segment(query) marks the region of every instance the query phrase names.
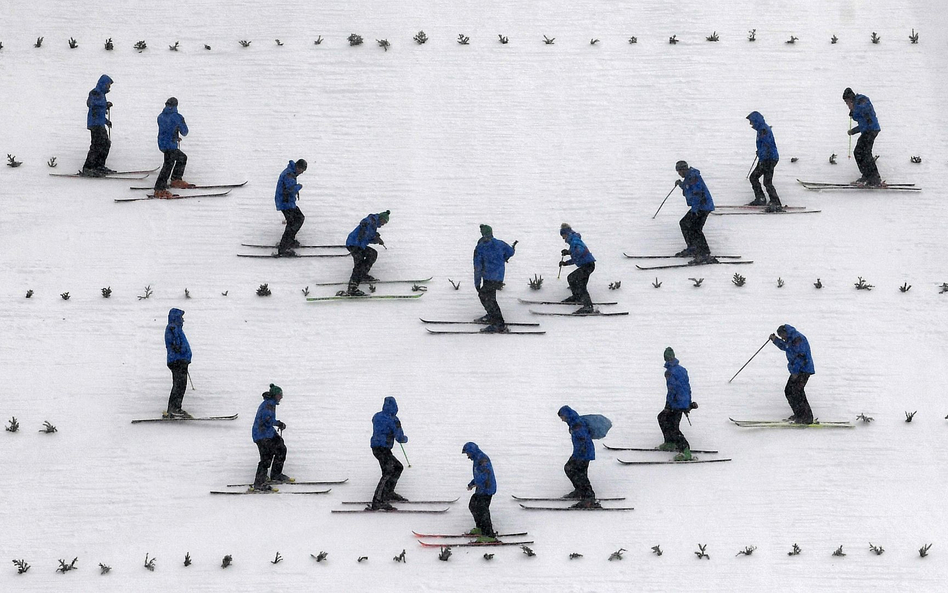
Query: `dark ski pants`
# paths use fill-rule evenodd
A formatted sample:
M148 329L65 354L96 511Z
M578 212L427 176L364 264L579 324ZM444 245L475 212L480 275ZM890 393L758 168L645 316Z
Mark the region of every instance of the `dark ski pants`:
M287 454L287 449L283 440L279 434L275 434L272 438L259 440L254 443L257 445L260 457L254 481L254 487L259 487L264 485L267 481L269 476L278 476L282 474Z
M592 262L581 266L568 275L567 279L573 298L576 302L586 306L592 306L592 300L587 288L590 275L594 272L596 263Z
M881 179L872 153L874 142L879 132L876 131L861 132L855 148L853 154L862 177L868 181L880 181Z
M687 247L692 248L696 255L710 255L711 252L703 232L703 228L710 213L708 210L701 210L696 213L690 209L680 221L680 228Z
M187 386L189 362L181 360L167 364L168 368L171 370L173 382L167 410L170 412L181 409Z
M471 497L469 504L469 509L473 517L476 526L480 531L483 536L496 537L496 533L493 529L490 512L490 507L492 495L474 493Z
M761 160L757 165L749 177L756 199L760 201L766 201L763 189L765 188L772 204L777 205L781 205L780 200L773 184L773 180L774 170L778 162L777 160ZM760 178L763 177L763 186L762 188Z
M673 443L679 452L690 449L690 445L680 429L680 425L683 414L683 410L675 410L669 407L665 407L657 416L658 422L664 437L664 443Z
M278 252L282 253L292 248L298 232L301 228L304 222L305 218L299 207L290 209L281 211L285 218L286 222L285 229L278 246Z
M813 423L813 414L807 399L805 392L805 386L810 375L809 373L800 373L796 374L791 374L785 387L785 396L793 412L796 422L808 424Z
M588 477L588 472L589 460L582 460L570 457L569 461L565 464L564 469L567 476L574 487L574 496L584 500L591 499L595 499L595 494Z
M394 491L404 467L394 456L391 448L383 447L373 447L372 451L379 463L382 474L379 482L373 496L372 503L376 504L387 501Z
M479 299L486 311L489 324L501 326L506 325L496 297L498 290L502 289L504 283L495 281L490 281L484 280L478 292Z
M90 128L91 138L91 144L83 168L94 169L100 169L104 167L110 151L111 143L106 126L95 126Z
M370 247L363 248L351 246L348 249L353 259L354 264L348 287L352 289L357 287L369 273L377 258L378 252L374 249Z
M172 149L168 150L161 150L164 156L163 165L160 171L154 187L154 191L164 190L168 189L169 178L173 180L181 180L184 174L187 162L187 155L178 149Z

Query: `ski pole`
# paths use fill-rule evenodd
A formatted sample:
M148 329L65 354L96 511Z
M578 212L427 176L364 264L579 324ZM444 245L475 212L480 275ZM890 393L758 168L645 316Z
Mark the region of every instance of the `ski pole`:
M412 467L410 462L408 458L403 444L399 443L407 464L410 469Z
M850 159L852 158L852 134L849 134L849 146L847 158ZM849 122L849 128L851 131L852 125L852 119L850 115Z
M769 336L767 340L755 353L735 374L728 382L729 383L740 373L767 344L771 341Z
M655 219L667 200L670 196L673 191L678 187L677 183L669 192L664 199L658 209L653 216L652 219Z
M107 130L107 134L110 141L111 137L111 122L110 107L107 107L107 114L106 112L107 124L106 126Z
M559 267L557 277L558 281L559 280L561 276L562 267L564 266L560 265ZM560 264L564 261L564 256L561 256Z
M749 170L745 178L749 178L750 175L753 171L756 165L758 158L756 154L755 153L755 157Z
M684 415L686 418L690 427L693 426L690 420L690 415L686 412L685 411Z
M191 378L190 373L189 371L186 371L189 382L190 382L192 391L196 390L194 386L193 381Z

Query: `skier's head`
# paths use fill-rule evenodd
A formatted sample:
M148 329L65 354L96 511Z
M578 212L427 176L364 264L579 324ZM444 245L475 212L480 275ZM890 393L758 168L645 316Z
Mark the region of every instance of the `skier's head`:
M663 356L665 361L670 361L675 359L676 358L674 350L670 347L666 347L664 351Z
M749 122L751 126L757 129L766 124L763 115L756 111L752 111L746 118Z
M854 91L848 87L844 91L842 97L845 102L849 103L853 101L856 95Z
M776 333L781 339L786 340L789 335L788 326L784 324L777 328Z
M462 450L462 454L466 454L469 459L474 459L477 454L480 453L479 447L473 442L468 442L463 445Z
M175 325L179 326L183 325L183 319L184 311L176 308L170 308L168 316L168 323L171 325Z
M680 160L676 162L675 168L678 173L683 177L684 175L690 168L689 164L685 160Z
M113 81L107 74L102 74L99 79L96 86L96 90L104 94L109 92Z
M565 239L569 234L573 232L571 226L567 223L563 222L561 225L559 233Z
M565 422L571 426L576 423L579 417L578 413L567 405L563 405L558 411L558 415L561 420Z
M489 238L493 237L492 231L492 227L485 224L481 224L479 228L480 228L480 232L482 237Z
M278 405L283 396L283 390L277 385L270 383L268 391L262 393L263 399L271 399L275 400Z
M386 211L378 213L379 221L379 226L381 226L385 224L389 221L390 211L391 210L386 210Z
M165 105L166 107L170 107L175 108L178 106L178 102L177 98L173 97L171 97L166 100Z
M398 407L395 397L389 396L384 398L382 409L383 412L393 415L396 415L398 412Z
M297 174L305 172L308 168L308 164L306 160L302 159L298 159L295 163L296 170Z

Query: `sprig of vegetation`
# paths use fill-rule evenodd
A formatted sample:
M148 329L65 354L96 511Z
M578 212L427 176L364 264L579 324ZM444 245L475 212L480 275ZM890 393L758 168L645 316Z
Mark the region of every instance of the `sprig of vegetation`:
M113 38L109 38L105 41L104 46L105 50L110 51L114 50L114 45L112 39Z
M874 44L879 44L881 41L881 36L877 35L877 33L876 32L872 32L871 37L871 42Z
M623 560L623 552L628 551L622 548L621 548L613 552L612 552L608 559L610 561L619 560Z
M736 286L741 287L746 284L746 279L747 278L736 272L732 278L732 283Z
M145 40L138 40L134 45L134 49L135 49L140 53L147 49L147 45Z
M11 561L17 568L18 574L24 574L29 570L30 566L24 559L15 559Z
M457 43L463 45L469 45L470 38L462 33L458 35ZM502 44L506 42L502 40Z
M74 49L78 47L78 43L76 39L71 37L68 41L68 44L71 49Z
M716 32L715 30L711 35L706 37L706 41L711 42L718 42L719 40L719 36Z
M150 554L146 553L146 559L145 557L144 567L148 570L152 572L155 570L156 566L155 567L156 558L153 557L149 559L149 555Z
M911 43L913 44L917 44L919 40L919 33L915 32L913 27L911 35L909 37Z
M261 296L262 297L267 296L271 296L271 292L269 288L267 283L265 283L260 285L256 292L257 296Z
M71 563L67 564L64 559L59 559L60 567L56 571L64 574L69 571L78 569L76 565L78 559L76 556Z
M4 429L8 432L18 432L19 428L19 423L15 417L11 417L9 421L9 425Z
M347 40L351 46L357 46L363 44L363 37L357 34L353 33L348 36Z
M138 295L138 300L144 300L150 298L150 297L153 293L152 289L150 285L146 285L144 289L144 294L142 295Z
M710 556L706 552L707 543L703 545L699 543L698 546L699 550L694 552L694 553L700 561L702 558L710 560Z

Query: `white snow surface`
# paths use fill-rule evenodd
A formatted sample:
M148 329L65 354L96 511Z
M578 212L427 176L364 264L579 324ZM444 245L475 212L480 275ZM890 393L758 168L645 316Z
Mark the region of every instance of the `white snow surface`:
M17 417L20 432L0 434L0 591L941 591L948 576L945 185L948 17L942 0L631 2L7 2L0 8L0 148L25 164L0 168L0 420ZM288 159L307 158L300 205L307 217L302 242L340 243L365 214L391 209L374 275L387 279L433 276L429 291L417 301L307 303L301 293L333 294L315 282L348 278L350 259L249 260L236 257L241 242L277 242L282 226L272 189ZM675 180L674 161L684 158L701 170L718 205L748 202L753 197L745 176L754 155L754 134L744 118L752 109L772 124L782 158L774 179L784 203L823 210L819 215L710 217L706 233L715 252L741 254L755 264L643 272L621 253L672 253L682 248L677 219L686 211L680 192L653 214ZM114 198L134 196L125 182L50 177L46 161L56 155L60 173L81 167L88 143L86 94L103 72L114 78L110 166L119 169L159 166L155 120L167 96L177 96L192 133L181 144L189 157L187 180L250 182L224 198L114 203ZM396 396L410 460L397 490L408 497L462 497L445 515L330 515L344 500L366 499L380 473L369 449L370 419L387 395ZM605 413L615 427L599 444L589 475L600 496L626 496L634 511L624 513L544 513L522 511L509 495L561 495L571 488L561 469L571 452L567 429L555 412L564 403L582 413ZM251 480L258 458L249 430L262 392L273 381L286 392L278 415L288 425L286 472L300 479L349 478L326 496L211 497L224 484ZM418 318L469 319L483 314L472 285L471 254L483 222L518 248L499 299L508 321L541 321L546 335L432 336ZM459 452L466 441L476 441L492 459L500 488L492 504L494 525L501 531L529 531L535 558L516 548L458 549L447 563L419 546L410 531L459 532L473 525L466 507L470 462ZM662 352L670 344L688 371L699 406L683 429L695 448L716 448L734 461L721 465L622 467L615 459L659 459L663 453L613 453L600 444L656 446L665 393ZM817 372L807 386L817 416L824 420L876 419L851 430L768 431L736 428L727 417L774 419L788 414L784 354L768 345L731 384L727 381L781 323L796 325L811 341ZM875 143L883 178L922 185L921 193L808 193L794 178L845 182L859 175L848 155L847 85L871 97L884 129ZM516 298L564 299L567 281L557 278L560 222L570 222L598 259L590 287L596 300L617 299L629 317L577 319L533 316ZM129 423L166 407L171 375L165 366L164 329L170 307L186 310L184 327L194 354L185 408L197 415L240 413L236 422L171 425ZM58 560L77 557L79 570L58 574ZM33 568L20 576L9 562L24 558ZM408 293L408 286L379 286L379 293ZM527 287L535 273L545 278L540 293ZM365 44L350 48L346 36L362 34ZM44 420L59 428L56 434L40 434ZM142 567L146 555L157 558L155 572ZM743 287L731 284L735 271L748 279ZM858 276L876 287L856 291ZM696 560L699 543L712 559ZM431 40L412 42L422 28Z

